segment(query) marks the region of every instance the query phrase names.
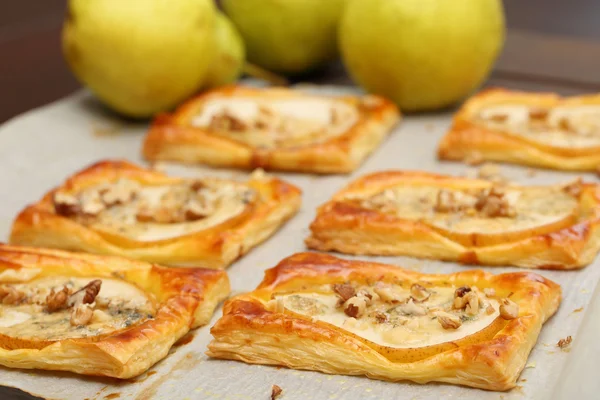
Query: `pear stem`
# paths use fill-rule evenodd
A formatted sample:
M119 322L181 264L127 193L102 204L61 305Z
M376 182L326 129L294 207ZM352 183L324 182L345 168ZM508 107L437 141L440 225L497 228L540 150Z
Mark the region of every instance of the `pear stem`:
M243 71L246 75L263 80L275 86L288 86L289 82L284 76L279 75L253 64L246 62L243 68Z

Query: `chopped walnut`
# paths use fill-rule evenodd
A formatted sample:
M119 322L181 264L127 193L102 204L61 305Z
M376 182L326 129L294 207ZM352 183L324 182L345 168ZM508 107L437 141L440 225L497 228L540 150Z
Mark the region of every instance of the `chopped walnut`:
M282 388L277 385L272 385L271 400L275 400L279 397L283 390L282 389Z
M53 199L53 203L55 212L60 215L69 217L77 215L81 212L81 208L78 199L73 195L60 192L55 192Z
M491 190L482 192L479 196L475 205L475 209L488 217L512 217L516 216L515 208L510 205L503 192L498 190L497 188L492 188Z
M494 297L496 296L496 292L494 288L485 288L484 287L483 292L487 297Z
M579 197L582 191L583 186L581 178L578 178L578 179L571 183L563 187L563 191L569 195L573 196L574 197Z
M490 315L494 313L495 311L494 307L492 305L488 305L486 308L486 314Z
M461 319L457 316L449 313L443 312L438 312L437 317L437 321L441 324L442 328L447 330L450 329L455 329L459 328L462 324Z
M529 111L529 118L532 120L545 120L548 116L549 112L548 109L540 107L532 107Z
M456 200L454 193L450 191L444 190L440 190L437 194L436 198L436 202L434 206L434 211L444 213L451 212L455 212L459 210L458 202Z
M246 122L238 118L226 109L214 115L213 116L208 127L213 130L222 131L228 131L241 132L247 130L249 126Z
M137 182L123 179L109 185L99 192L103 203L109 207L129 202L135 198L137 194L138 186Z
M93 308L86 304L80 304L73 308L71 313L70 322L71 326L78 326L87 325L91 321L94 314Z
M570 120L566 118L561 118L558 123L559 130L560 129L569 132L575 132L577 128L572 125Z
M363 315L366 310L366 300L361 297L355 296L347 300L344 304L344 313L350 317L359 318Z
M472 289L468 286L463 286L456 289L454 295L456 297L464 297L469 291L470 293Z
M388 318L388 316L384 313L380 312L376 312L374 315L374 318L377 323L383 323L387 322Z
M19 304L25 301L28 296L23 292L10 285L0 285L0 299L2 300L2 304L11 305Z
M470 292L464 297L467 301L466 307L465 308L465 312L469 315L477 315L479 311L479 298L475 292Z
M489 119L491 121L500 123L504 122L508 120L508 115L504 114L493 114L486 119Z
M214 207L206 201L202 201L199 199L190 199L184 206L185 219L188 221L193 221L201 219L206 217L214 212Z
M348 284L334 284L333 287L334 292L338 295L343 303L344 303L348 300L356 295L356 291L352 285Z
M519 308L517 304L508 298L505 298L500 301L500 309L499 307L500 314L503 319L510 320L514 319L518 317Z
M89 304L93 303L101 288L102 280L97 279L90 282L82 288L74 293L70 296L68 301L69 305L77 307L82 304Z
M64 285L60 290L56 291L52 288L46 299L46 307L48 312L54 312L68 307L68 301L70 294L70 290Z
M427 300L431 295L431 294L426 288L421 285L417 284L413 284L410 290L412 299L416 302L423 302Z
M566 338L562 339L561 339L557 342L557 346L561 349L564 349L568 347L572 342L572 336L567 336Z

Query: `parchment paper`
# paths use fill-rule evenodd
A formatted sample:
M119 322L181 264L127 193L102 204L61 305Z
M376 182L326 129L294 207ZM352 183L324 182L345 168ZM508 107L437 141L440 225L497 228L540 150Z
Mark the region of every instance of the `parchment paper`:
M600 273L600 266L598 261L584 269L575 272L543 271L538 272L562 285L564 298L558 312L544 327L516 388L506 394L442 384L387 383L360 377L340 376L209 359L203 354L210 339L209 328L221 314L220 307L209 325L196 330L192 341L174 348L169 356L138 378L122 382L113 379L87 378L72 374L0 368L0 385L15 387L45 398L76 399L134 398L143 399L269 399L273 383L284 389L281 399L501 399L596 398L600 377L597 371L600 346L596 336L600 334L598 313L600 309L599 294L594 294L596 315L590 315L592 298ZM103 158L125 158L141 164L140 147L147 124L122 121L104 109L87 93L83 91L53 104L27 113L0 127L0 240L7 240L12 218L27 204L36 200L75 171ZM369 172L385 169L417 169L450 174L465 174L471 168L459 163L442 163L435 160L435 147L449 124L451 116L449 112L408 116L362 167L350 176L315 176L295 174L276 174L301 187L304 193L301 211L275 235L233 265L228 271L234 293L252 290L263 278L263 271L292 253L305 250L303 243L317 207L352 179ZM502 174L519 183L554 183L572 180L577 174L541 171L530 177L527 167L501 166ZM399 257L363 257L425 272L446 273L468 268L454 264ZM169 174L198 177L207 173L228 177L246 177L246 172L161 164ZM328 93L356 92L352 87L323 86L310 89ZM558 340L569 335L574 338L571 351L562 351L555 346ZM485 268L495 273L519 270L515 268ZM595 176L588 174L585 179L597 180Z

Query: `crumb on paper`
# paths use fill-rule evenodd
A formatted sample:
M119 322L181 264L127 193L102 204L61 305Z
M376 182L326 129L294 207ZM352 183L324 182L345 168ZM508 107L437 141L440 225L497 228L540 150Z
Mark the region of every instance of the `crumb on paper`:
M574 313L578 313L582 311L583 311L584 307L580 307L575 309L571 312Z
M477 178L487 180L496 183L501 184L508 183L509 180L503 175L500 168L497 164L491 163L485 163L478 168L477 174Z
M282 388L277 385L272 385L271 400L274 400L278 398L281 394L283 390L282 389Z
M534 169L530 168L528 168L527 171L527 175L528 177L532 177L536 176L538 171Z
M565 350L572 342L572 335L571 337L570 335L565 338L561 339L557 342L557 346L562 350Z
M527 379L523 378L518 380L520 381L518 382L524 382L522 383L527 382Z
M536 363L537 362L533 361L529 363L525 366L525 369L531 368L535 368L536 367Z
M424 126L424 127L427 132L431 132L435 130L435 125L431 123L426 123Z

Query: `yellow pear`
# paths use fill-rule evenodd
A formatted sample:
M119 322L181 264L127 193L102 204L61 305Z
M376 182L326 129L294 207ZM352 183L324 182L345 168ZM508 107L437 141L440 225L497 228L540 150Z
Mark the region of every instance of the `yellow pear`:
M272 72L287 75L297 75L314 69L337 56L337 26L346 0L223 0L221 3L225 12L239 30L245 42L248 61Z
M76 77L107 105L116 111L130 117L143 118L171 108L194 93L203 83L213 53L215 10L212 0L70 0L67 17L63 30L63 51L66 59Z
M340 49L344 63L353 79L367 91L385 96L393 100L405 111L419 111L436 109L451 105L471 93L486 79L503 45L505 33L503 8L500 0L350 0L341 19L339 35Z
M212 88L228 84L237 80L243 72L245 61L245 49L243 40L235 27L227 17L220 12L217 12L214 40L215 40L215 53L213 57L204 81L204 88Z

